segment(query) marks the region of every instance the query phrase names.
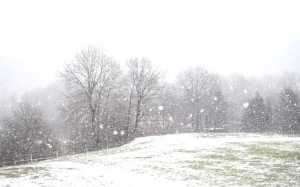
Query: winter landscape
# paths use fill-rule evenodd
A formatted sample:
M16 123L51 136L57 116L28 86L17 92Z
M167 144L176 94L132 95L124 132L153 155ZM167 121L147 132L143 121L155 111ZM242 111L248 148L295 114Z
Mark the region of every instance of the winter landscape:
M300 3L296 0L287 1L205 0L167 0L163 1L133 0L73 0L46 1L34 0L23 1L13 0L0 0L0 187L37 186L124 186L132 187L147 186L217 186L300 186Z
M0 174L1 186L94 186L118 186L122 187L147 186L240 186L300 186L300 136L248 134L239 133L233 134L199 133L201 134L181 134L161 136L153 136L137 139L130 143L121 147L117 148L70 156L62 157L52 160L36 163L10 167L6 167L0 170Z

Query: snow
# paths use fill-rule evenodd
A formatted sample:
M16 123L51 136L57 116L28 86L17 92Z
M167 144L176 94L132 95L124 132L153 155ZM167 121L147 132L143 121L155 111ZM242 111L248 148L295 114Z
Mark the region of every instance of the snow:
M113 186L131 187L150 186L173 186L177 187L184 186L299 186L300 156L298 151L300 150L300 137L294 137L285 135L247 134L240 133L236 134L200 133L202 134L181 134L139 138L128 144L118 148L84 154L63 157L56 159L37 163L18 166L0 168L0 185L13 187L16 186L76 186Z
M158 106L158 110L163 110L165 108L162 106Z
M245 103L244 102L243 107L248 108L249 104L250 103Z

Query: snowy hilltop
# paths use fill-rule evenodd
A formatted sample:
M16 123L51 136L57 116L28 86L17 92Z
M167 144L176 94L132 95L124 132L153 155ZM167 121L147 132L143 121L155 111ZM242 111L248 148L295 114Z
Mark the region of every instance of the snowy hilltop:
M30 164L0 168L0 186L8 186L12 187L19 186L112 186L128 187L141 186L236 186L300 186L300 180L299 176L300 168L300 136L275 135L245 134L240 133L236 134L222 134L202 133L200 134L182 134L139 138L128 144L117 148L57 158L57 159Z

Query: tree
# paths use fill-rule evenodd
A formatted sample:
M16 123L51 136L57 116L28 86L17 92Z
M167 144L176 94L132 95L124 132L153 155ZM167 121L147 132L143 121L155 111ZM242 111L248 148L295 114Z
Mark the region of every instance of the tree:
M285 72L281 78L281 82L282 84L285 89L288 88L294 90L296 90L300 88L300 75L298 73L294 72Z
M161 81L164 74L158 68L153 66L150 60L143 58L139 59L137 58L135 59L130 59L127 63L128 73L127 71L126 84L124 90L127 90L128 95L127 96L128 105L127 106L127 117L126 134L128 134L129 125L132 120L134 125L133 130L133 135L136 136L138 127L141 119L145 117L151 107L153 100L158 99L159 94L165 86Z
M197 132L206 130L210 126L209 121L210 116L211 118L211 113L209 109L211 108L212 104L213 95L220 85L219 78L217 75L211 74L205 69L200 67L194 67L196 68L191 68L181 74L178 78L178 82L182 89L183 95L185 102L188 116L184 116L190 119L192 125L193 131Z
M279 120L280 131L283 132L289 132L300 131L300 113L299 102L298 93L291 88L292 87L287 87L281 92L280 96L279 113L278 111L279 118L278 122Z
M266 117L265 113L266 107L263 99L257 91L254 97L250 98L249 104L243 116L243 131L248 132L264 132L267 130L266 125Z
M269 131L273 131L275 130L273 124L273 111L271 102L269 98L268 97L266 104L265 110L266 120L266 131L271 132Z
M227 112L227 106L228 108L227 102L226 102L221 90L219 89L215 91L212 98L211 99L211 104L212 102L210 109L210 121L209 123L212 128L216 129L216 128L224 130L227 126L228 121Z
M52 138L50 129L48 128L43 115L41 111L38 107L31 104L29 100L28 95L25 95L21 102L17 103L10 115L3 118L2 141L2 150L0 150L0 154L2 159L11 159L11 163L22 160L28 160L32 157L33 158L42 158L51 154L51 149L54 143Z
M253 89L252 85L249 80L244 77L243 75L237 74L231 74L231 75L222 79L222 91L226 99L228 107L227 109L228 119L228 123L227 130L232 132L241 130L241 122L243 114L243 104L244 104L249 101L248 100L254 89Z
M66 64L64 70L59 74L66 87L66 95L68 102L65 110L69 126L73 127L72 131L79 141L85 141L85 147L97 148L100 142L100 131L102 127L101 124L105 124L105 118L108 101L112 92L116 85L116 81L121 73L120 65L110 57L104 54L103 50L89 45L88 47L76 53L74 61ZM77 123L73 124L75 118ZM70 120L70 116L74 116Z

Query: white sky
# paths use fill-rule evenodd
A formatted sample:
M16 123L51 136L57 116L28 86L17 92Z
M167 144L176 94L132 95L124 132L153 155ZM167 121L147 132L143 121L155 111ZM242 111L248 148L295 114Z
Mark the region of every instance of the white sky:
M98 1L84 0L80 1L52 0L28 0L24 1L0 0L0 87L25 90L40 85L47 84L55 79L57 71L61 69L64 63L72 58L77 51L90 44L103 47L121 63L132 57L146 57L168 71L167 78L171 80L180 71L194 65L204 66L210 70L224 75L234 72L238 72L248 76L282 72L288 70L300 70L300 57L299 53L300 49L300 1L282 0L278 1L252 0L209 0L205 1L197 0L168 1L164 0L114 0Z

